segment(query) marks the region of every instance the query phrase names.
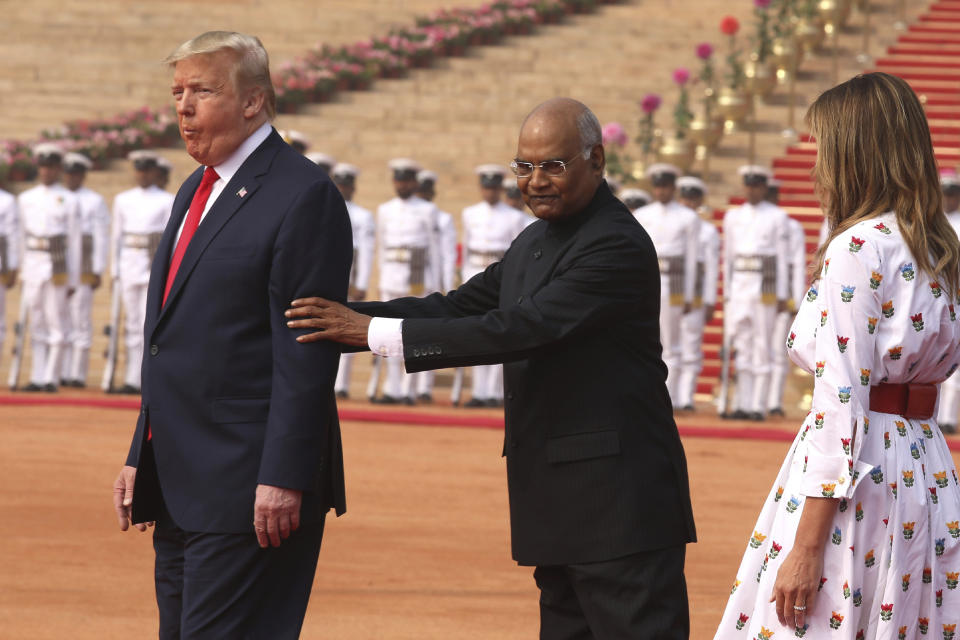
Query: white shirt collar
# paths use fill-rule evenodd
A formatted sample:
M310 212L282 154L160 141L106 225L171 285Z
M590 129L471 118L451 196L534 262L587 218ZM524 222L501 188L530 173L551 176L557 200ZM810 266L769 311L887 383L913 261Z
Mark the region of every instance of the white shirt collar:
M220 180L225 184L229 183L233 176L247 159L271 133L272 129L272 124L268 121L263 124L248 137L224 162L214 167Z

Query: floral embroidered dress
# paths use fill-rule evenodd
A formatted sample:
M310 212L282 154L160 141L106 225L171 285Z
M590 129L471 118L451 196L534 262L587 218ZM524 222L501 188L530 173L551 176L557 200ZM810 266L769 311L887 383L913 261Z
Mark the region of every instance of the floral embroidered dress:
M779 640L797 637L812 639L953 639L960 617L960 486L949 449L934 419L916 420L869 410L870 385L881 383L940 383L957 368L960 357L960 327L953 301L943 287L920 271L902 238L894 215L889 213L854 226L830 243L821 277L811 287L798 312L786 344L792 361L815 375L812 408L795 439L760 514L742 561L715 639ZM804 629L788 629L780 625L770 598L777 572L792 546L806 495L840 498L825 551L820 591L808 612Z

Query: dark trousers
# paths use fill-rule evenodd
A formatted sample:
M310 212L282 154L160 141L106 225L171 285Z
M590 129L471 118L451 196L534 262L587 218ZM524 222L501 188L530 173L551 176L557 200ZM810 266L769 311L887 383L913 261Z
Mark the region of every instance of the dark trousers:
M689 636L689 612L684 574L685 545L641 553L603 562L554 566L537 566L534 577L540 590L541 640L687 640Z
M186 532L176 525L164 509L154 531L154 546L156 553L155 583L159 614L159 636L160 640L215 639L274 640L298 638L304 617L316 569L324 524L323 520L301 526L277 548L260 549L255 534L225 534Z

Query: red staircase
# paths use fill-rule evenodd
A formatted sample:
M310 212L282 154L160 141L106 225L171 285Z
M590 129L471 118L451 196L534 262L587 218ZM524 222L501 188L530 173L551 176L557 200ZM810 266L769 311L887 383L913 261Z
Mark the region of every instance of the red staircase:
M931 4L927 12L908 28L887 51L885 56L877 59L873 69L896 75L908 81L924 103L937 159L942 169L956 169L960 163L960 0L937 0ZM815 196L811 175L816 153L815 143L807 136L801 136L799 141L789 146L783 155L773 161L774 176L781 182L781 206L794 218L802 223L806 235L808 259L817 248L823 216ZM722 302L719 302L713 322L708 325L704 339L704 366L697 384L698 400L709 401L718 390L721 369L720 350L722 342ZM723 210L716 210L714 216L722 238ZM743 199L731 198L730 206L740 204ZM720 297L722 301L722 281Z

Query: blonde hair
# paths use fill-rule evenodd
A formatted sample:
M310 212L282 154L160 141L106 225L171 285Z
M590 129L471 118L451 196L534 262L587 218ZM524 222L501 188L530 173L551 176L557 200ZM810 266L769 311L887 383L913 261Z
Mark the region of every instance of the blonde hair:
M270 76L268 55L259 38L241 33L224 31L208 31L182 44L163 61L173 68L177 62L193 56L211 54L225 50L233 51L238 58L232 69L232 79L237 89L253 87L261 88L265 95L264 105L268 117L271 121L276 116L276 100L274 88Z
M879 72L860 75L825 92L812 104L806 115L806 122L817 143L817 158L813 172L818 196L821 200L830 230L826 240L816 253L813 262L813 278L818 277L823 266L826 249L832 240L857 223L893 210L901 232L919 268L933 279L946 284L952 298L957 299L960 276L960 241L950 225L943 210L941 185L926 116L918 99L908 84L899 77Z

